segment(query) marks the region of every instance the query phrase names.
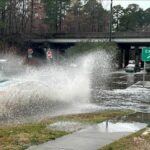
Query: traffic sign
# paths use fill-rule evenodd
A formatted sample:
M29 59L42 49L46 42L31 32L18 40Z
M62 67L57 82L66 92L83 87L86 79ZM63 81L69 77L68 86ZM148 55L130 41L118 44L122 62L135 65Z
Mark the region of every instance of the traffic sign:
M28 49L28 54L32 54L33 53L33 49L31 48Z
M146 61L144 62L149 61L150 61L150 47L146 47L142 49L142 61Z
M145 68L146 62L150 61L150 47L146 47L142 49L142 61L144 61L144 67L143 80L143 88L145 85Z
M49 49L47 52L47 59L51 59L52 57L52 53Z

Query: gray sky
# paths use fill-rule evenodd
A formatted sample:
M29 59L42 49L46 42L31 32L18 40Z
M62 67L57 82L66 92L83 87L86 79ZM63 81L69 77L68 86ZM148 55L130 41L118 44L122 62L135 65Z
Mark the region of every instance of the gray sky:
M116 5L120 5L124 7L125 9L129 4L133 4L133 3L137 4L142 8L145 10L145 9L150 8L150 0L113 0L113 6ZM102 1L104 8L106 8L108 11L110 8L110 0L102 0Z

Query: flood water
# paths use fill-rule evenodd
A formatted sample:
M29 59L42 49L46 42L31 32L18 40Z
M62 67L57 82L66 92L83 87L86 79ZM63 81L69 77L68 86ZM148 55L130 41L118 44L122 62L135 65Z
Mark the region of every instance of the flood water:
M111 56L105 52L101 51L103 52L89 54L85 56L79 57L74 61L70 60L65 64L57 65L59 64L47 64L46 66L36 67L27 66L22 64L20 58L12 57L2 70L1 68L0 75L0 122L19 121L17 122L37 120L56 115L90 112L97 111L101 111L109 109L131 109L137 111L146 112L150 112L150 88L144 88L139 85L132 86L139 81L142 81L142 73L125 73L124 70L120 71L114 71L112 68ZM149 75L146 75L147 82L150 78Z
M100 84L94 84L97 86L93 86L93 91L92 89L93 97L93 101L98 105L103 106L107 108L120 108L131 109L137 111L139 111L150 112L150 89L148 88L144 88L142 85L143 75L140 71L140 73L126 73L123 71L119 72L118 70L118 72L110 74L107 78L107 80L105 86L103 87L102 88ZM146 81L150 81L150 77L148 73L146 76ZM138 83L141 82L138 86L137 82Z

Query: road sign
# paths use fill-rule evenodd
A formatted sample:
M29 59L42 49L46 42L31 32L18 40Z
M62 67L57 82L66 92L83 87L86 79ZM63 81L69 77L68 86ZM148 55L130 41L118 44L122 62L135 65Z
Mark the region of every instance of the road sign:
M144 61L144 68L143 79L143 88L145 85L145 65L146 63L145 62L150 61L150 47L146 47L142 49L142 61Z
M150 47L146 47L142 49L142 61L147 62L145 61L150 61Z
M49 49L47 52L47 59L52 59L52 53Z
M33 49L29 48L28 50L28 54L32 54L33 53Z

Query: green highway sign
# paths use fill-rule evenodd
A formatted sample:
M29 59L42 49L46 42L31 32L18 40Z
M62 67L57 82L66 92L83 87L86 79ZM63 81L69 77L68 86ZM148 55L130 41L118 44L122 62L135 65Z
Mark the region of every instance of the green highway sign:
M142 61L150 61L150 47L146 47L142 49Z

